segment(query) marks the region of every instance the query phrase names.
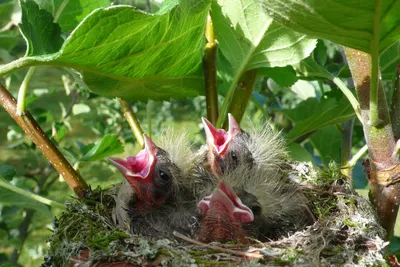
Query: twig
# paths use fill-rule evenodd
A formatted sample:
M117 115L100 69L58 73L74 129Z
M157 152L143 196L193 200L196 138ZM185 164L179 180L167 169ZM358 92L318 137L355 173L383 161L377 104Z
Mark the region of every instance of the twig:
M218 104L217 81L217 71L216 64L217 48L217 44L215 38L214 30L210 14L208 15L206 29L205 33L207 41L205 48L204 63L205 89L206 97L207 118L214 126L217 121L218 117Z
M192 239L186 236L175 231L173 233L174 236L184 240L190 243L211 249L213 250L217 250L223 252L228 253L239 256L255 258L263 258L263 256L262 255L253 253L238 251L230 249L224 248L217 246L203 243Z
M65 180L73 191L81 198L85 197L90 189L86 182L83 179L73 168L61 153L45 134L36 121L27 110L25 116L17 116L17 103L14 97L0 84L0 103L14 120L32 140L59 173Z
M136 139L142 148L144 146L143 131L139 123L131 106L128 102L124 100L119 98L119 101L121 105L124 114L129 124Z

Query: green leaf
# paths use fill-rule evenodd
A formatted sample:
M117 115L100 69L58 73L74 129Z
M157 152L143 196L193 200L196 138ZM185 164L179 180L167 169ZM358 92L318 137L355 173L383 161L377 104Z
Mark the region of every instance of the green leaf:
M400 32L397 28L400 23L400 2L394 0L376 1L355 1L339 0L329 1L295 0L262 0L263 6L276 21L296 31L320 38L327 39L342 45L370 53L375 45L377 50L381 53L400 38ZM374 46L370 46L373 42Z
M381 55L380 60L380 68L383 81L384 80L391 80L395 78L396 70L397 65L400 63L400 41L398 41L390 47Z
M304 147L297 143L293 143L295 142L288 144L288 150L289 154L294 160L302 162L313 162L312 156L310 154Z
M284 110L279 111L281 112L287 116L292 122L296 123L303 120L307 119L307 118L312 116L319 104L319 101L315 98L309 98L299 103L296 108L292 109Z
M47 0L33 0L38 4L41 9L45 9L53 15L54 19L59 25L63 32L72 31L89 13L98 8L106 7L110 5L110 0L75 0L71 1L59 0L55 0L51 1Z
M289 112L284 110L283 113L288 115L288 117L292 120L291 116L290 115L303 113L303 114L307 113L311 116L304 117L300 120L296 121L293 120L295 124L292 130L288 133L287 139L291 142L302 136L306 134L317 130L324 127L337 124L342 123L354 117L354 111L346 98L342 97L340 102L333 98L323 99L318 105L314 106L311 113L310 107L305 107L305 105L300 105L296 108Z
M11 21L11 17L13 13L14 7L14 1L10 0L2 0L4 1L0 1L0 28L4 27L6 25Z
M14 166L6 165L0 165L0 177L1 177L7 180L7 181L11 181L14 176L16 175L16 168Z
M330 127L325 127L318 130L310 136L310 140L314 147L318 152L324 164L327 165L333 160L340 163L341 155L341 134L336 126L328 126Z
M309 78L314 80L317 79L327 79L332 80L333 76L315 61L315 59L311 56L307 58L298 63L293 65L293 66L297 73L299 77Z
M81 72L85 82L93 92L107 96L120 97L125 99L144 100L150 99L161 100L168 100L172 97L179 98L197 95L204 92L204 81L202 71L202 61L204 46L204 37L205 23L209 5L209 0L196 1L196 5L189 5L186 1L176 6L168 13L160 15L147 14L128 6L113 6L108 8L95 10L91 15L85 18L67 39L59 53L42 57L30 57L28 65L49 64L75 68Z
M212 3L211 14L213 23L220 49L231 64L237 76L248 70L263 67L271 67L284 66L295 63L310 55L316 44L316 40L308 38L301 34L283 28L279 25L273 22L271 18L264 13L258 1L254 0L248 0L242 1L238 0L226 1L219 0Z
M81 161L92 161L99 160L112 155L122 153L124 150L122 143L121 143L116 135L111 135L109 134L104 136L101 141L96 142L93 146L93 144L88 145L88 146L92 146L90 150L81 158Z
M289 87L293 85L298 79L294 70L292 66L288 66L284 67L264 68L260 68L259 71L260 74L267 76L271 78L278 84L283 87Z
M27 44L26 56L43 55L58 52L64 42L60 35L61 34L61 30L59 26L53 22L53 18L51 14L45 10L39 8L35 2L31 1L21 1L22 16L20 25L19 26Z

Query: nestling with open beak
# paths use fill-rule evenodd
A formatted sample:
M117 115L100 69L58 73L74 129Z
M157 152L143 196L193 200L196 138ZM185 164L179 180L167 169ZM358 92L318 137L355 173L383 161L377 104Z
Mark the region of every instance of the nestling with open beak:
M253 166L271 169L278 169L284 162L287 156L283 141L278 134L274 132L268 123L265 128L260 131L245 132L241 130L239 125L231 114L228 114L229 126L228 131L215 128L207 119L202 118L205 131L208 148L207 156L208 164L211 170L219 176L233 170L239 165L245 165L251 168Z
M302 229L313 222L313 216L308 206L308 202L306 198L300 191L296 183L288 182L282 182L281 178L278 172L274 172L261 168L251 168L241 165L228 173L221 176L213 190L211 187L212 194L203 198L198 204L203 216L200 225L200 229L197 238L203 242L218 241L222 242L231 241L245 242L250 238L255 238L264 241L271 239L277 239L294 231Z
M254 215L250 208L243 204L241 200L230 186L221 181L211 195L205 197L199 202L198 206L203 216L200 225L200 229L196 236L197 239L203 242L212 242L216 241L220 242L237 241L241 243L245 243L247 242L246 238L247 234L243 228L243 224L252 222L254 219Z
M116 205L113 216L114 220L119 227L127 227L132 233L154 236L166 236L171 235L174 230L180 231L186 234L191 234L197 230L199 213L196 207L196 199L190 188L190 174L194 169L195 165L188 159L182 160L182 157L191 157L190 149L176 147L187 145L183 140L178 144L171 148L170 153L154 144L152 140L144 135L145 147L134 157L130 156L125 159L109 158L109 160L123 175L126 179L126 182L122 183L116 197Z

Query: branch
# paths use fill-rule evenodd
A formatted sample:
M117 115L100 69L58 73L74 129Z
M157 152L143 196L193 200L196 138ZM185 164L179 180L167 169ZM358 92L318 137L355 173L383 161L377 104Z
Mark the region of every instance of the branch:
M371 168L369 172L370 196L372 202L376 208L380 219L380 224L385 228L389 241L392 236L399 206L397 200L400 190L399 178L400 166L397 156L393 156L395 149L395 141L389 114L388 106L383 88L379 76L378 62L376 55L372 55L353 49L345 48L345 51L356 89L360 105L360 111L363 124L364 135L367 143ZM375 115L378 118L370 118Z
M30 113L27 110L25 116L17 116L17 104L15 98L0 84L0 103L14 120L32 140L59 173L63 177L70 187L80 198L84 198L90 189L86 182L83 179L73 168L70 164L52 142L48 138Z
M136 139L142 148L144 146L143 131L137 119L131 106L128 102L124 100L119 98L120 103L126 119L127 119L128 123L129 124Z
M232 114L239 124L244 114L252 94L258 71L255 69L246 72L242 75L237 85L231 101L228 110L228 112ZM224 128L227 128L227 121L225 120Z
M204 65L205 86L206 94L207 119L214 125L216 124L218 117L218 105L217 82L217 73L216 64L217 48L217 44L215 40L214 30L212 22L210 15L208 15L205 36L206 34L207 43L205 48Z

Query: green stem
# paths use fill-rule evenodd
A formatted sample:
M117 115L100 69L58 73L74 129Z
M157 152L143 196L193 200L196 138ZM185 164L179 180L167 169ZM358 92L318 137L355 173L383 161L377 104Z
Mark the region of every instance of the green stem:
M37 201L46 205L53 207L64 209L65 207L64 205L55 201L45 198L41 196L14 186L11 184L2 179L0 179L0 186L14 192L29 198Z
M236 89L232 97L228 110L229 114L230 112L239 124L240 123L252 94L258 71L254 69L246 72L242 75L239 81ZM227 128L226 122L223 127Z
M365 155L368 150L368 145L364 145L351 159L348 163L347 167L351 168L355 168L354 167L359 159L360 159Z
M142 148L144 147L143 131L139 123L131 106L128 102L124 100L119 98L120 103L126 119L127 119L128 123L129 124L136 139Z
M378 101L378 91L379 69L379 50L380 28L381 2L381 0L375 0L375 13L373 19L373 38L371 41L371 66L370 97L370 122L371 126L378 127L381 123L379 116Z
M19 69L26 67L33 66L35 62L36 64L37 62L37 60L27 57L23 57L9 63L0 67L0 77L2 77Z
M210 15L208 15L207 23L205 32L207 43L205 48L204 65L205 86L206 94L206 98L207 118L214 126L217 121L218 117L218 104L217 81L217 71L216 64L217 48L217 44L215 41L215 37L214 30L212 22Z
M30 67L20 87L18 95L17 108L17 115L23 115L25 111L25 99L26 93L28 86L36 68L37 67Z
M354 124L354 118L352 118L344 123L343 126L342 136L341 149L341 157L342 173L351 180L352 174L352 168L348 167L350 166L349 162L351 157L352 139L353 128Z
M363 121L360 114L360 110L359 103L348 87L346 86L340 78L336 77L335 76L332 80L338 87L346 97L349 101L353 108L357 117L362 124L363 122Z

